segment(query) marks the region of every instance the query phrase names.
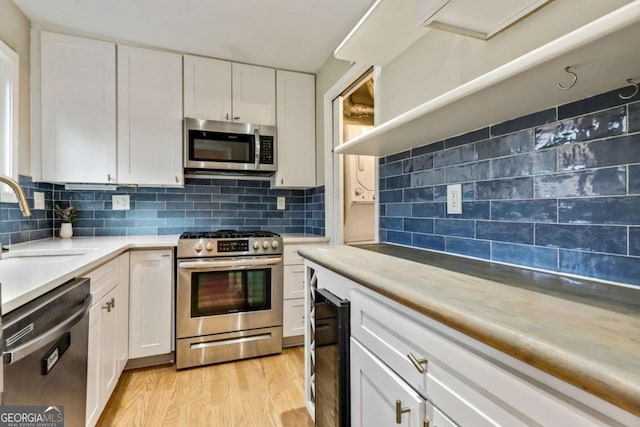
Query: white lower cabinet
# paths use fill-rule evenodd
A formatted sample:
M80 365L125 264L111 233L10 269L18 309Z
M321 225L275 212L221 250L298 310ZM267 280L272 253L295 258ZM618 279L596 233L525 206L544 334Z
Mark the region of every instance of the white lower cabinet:
M128 323L128 254L124 254L84 275L91 279L91 290L93 301L89 316L88 364L86 422L87 426L94 426L113 391L128 357L127 351Z
M130 359L166 354L172 352L173 310L172 304L173 282L173 252L170 248L159 250L138 250L130 252L130 276L129 345L129 355Z

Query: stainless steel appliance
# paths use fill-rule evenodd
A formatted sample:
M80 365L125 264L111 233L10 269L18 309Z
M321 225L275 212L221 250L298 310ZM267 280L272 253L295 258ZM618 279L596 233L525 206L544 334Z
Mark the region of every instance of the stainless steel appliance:
M282 320L283 284L282 239L278 234L263 231L245 232L223 230L215 232L184 233L180 236L177 251L176 332L176 364L179 369L282 352Z
M193 173L216 171L217 172L243 172L256 174L271 175L276 171L277 161L276 127L272 126L185 118L185 133L184 137L185 167L186 172Z
M350 370L349 357L350 321L350 304L348 300L341 299L325 289L315 289L314 298L315 363L315 426L320 427L350 427Z
M2 317L4 385L3 405L28 405L63 406L65 426L85 426L89 309L91 304L90 285L89 279L84 278L71 281Z

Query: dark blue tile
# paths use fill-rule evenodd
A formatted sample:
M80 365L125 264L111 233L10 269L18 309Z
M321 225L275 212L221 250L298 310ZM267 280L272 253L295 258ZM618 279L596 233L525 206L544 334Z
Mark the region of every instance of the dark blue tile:
M449 236L466 237L473 238L475 235L475 225L474 221L470 220L442 219L436 219L434 223L434 234Z
M524 116L498 124L491 126L491 137L499 136L525 129L557 121L557 112L555 108L550 109L541 111Z
M424 202L433 200L433 187L420 187L416 188L409 188L403 190L403 202Z
M517 201L491 201L491 219L501 221L536 222L557 222L557 200L519 200Z
M403 193L402 190L387 190L383 191L379 192L380 203L393 203L402 202Z
M404 160L403 165L403 169L404 173L415 172L433 168L433 154L425 154L420 156L414 157Z
M481 219L490 220L490 201L479 201L477 202L463 202L462 214L447 214L447 218L464 219Z
M490 243L491 242L469 239L446 237L446 252L485 259L490 259L491 250Z
M149 228L153 227L156 228L160 226L165 226L166 224L165 220L163 219L140 219L135 221L135 227L142 227Z
M441 236L436 236L428 234L424 234L414 233L412 236L412 245L419 248L441 251L445 251L445 238Z
M544 248L526 245L519 245L496 242L492 242L492 260L500 262L553 271L557 271L558 265L558 249Z
M489 127L469 132L465 134L450 138L445 140L445 148L451 148L460 146L466 144L483 140L489 138Z
M640 258L601 254L586 252L564 250L560 250L560 255L559 270L564 273L590 277L634 285L640 285L640 276L637 271L640 271Z
M393 231L389 230L387 233L387 242L401 244L406 245L410 245L412 241L412 237L411 233L398 231Z
M535 229L535 244L539 246L549 246L577 250L627 255L627 228L620 226L565 225L559 224L536 224Z
M620 88L588 98L574 102L558 107L558 119L562 120L569 117L575 117L583 115L632 102L640 100L640 94L638 94L631 100L624 100L619 97L619 93L628 93L624 88Z
M411 174L411 187L420 187L431 186L445 183L444 182L444 169L438 169L434 170L428 170L416 173Z
M411 156L413 157L428 153L432 153L444 149L444 141L439 141L430 144L415 148L411 150Z
M433 202L431 203L417 203L413 204L412 211L412 217L417 218L443 218L445 215L445 203Z
M622 195L626 194L626 167L618 167L616 168L608 168L589 171L584 171L535 177L534 186L534 193L536 198L552 198L582 196L609 195Z
M93 233L90 235L101 236L125 236L126 234L126 228L110 228L108 229L102 228L98 229L95 229ZM75 235L75 230L74 233Z
M482 160L505 156L513 155L532 151L533 145L533 133L531 129L522 131L516 133L479 142L475 144L475 160Z
M640 225L640 196L625 197L604 197L580 199L563 199L559 201L559 223L606 224L635 225Z
M386 215L390 217L410 217L412 212L412 205L409 203L393 203L386 205Z
M537 152L524 154L496 159L491 160L491 170L492 178L500 178L509 177L528 176L536 174L551 173L557 171L557 153L554 149Z
M390 230L400 230L400 231L404 230L403 222L403 218L381 217L379 220L379 225L381 229Z
M626 136L587 143L581 143L558 148L559 161L559 170L571 170L621 165L625 165L631 163L640 163L640 134L633 134L635 135Z
M530 245L534 243L534 227L532 223L510 222L484 221L477 221L476 226L476 238L513 243L530 244Z
M445 183L451 183L464 182L490 179L490 164L489 160L484 162L478 162L462 165L449 167L445 169Z
M73 223L73 227L84 228L101 228L105 226L105 220L102 219L75 219L77 220ZM117 222L123 220L113 220Z
M455 148L445 150L434 153L433 162L434 168L448 166L474 161L474 150L473 145L469 144Z
M635 256L640 256L640 227L629 227L629 254Z
M629 125L629 133L640 132L640 102L632 104L628 106L629 117L628 115Z
M533 177L523 177L521 178L505 179L476 182L475 193L475 200L481 200L504 199L529 199L533 197Z
M409 150L405 151L387 156L386 157L386 162L389 163L408 158L411 156L411 152L412 151Z
M419 233L429 234L433 233L434 229L434 219L424 219L408 218L404 218L404 231L407 231Z
M386 189L388 190L404 188L411 186L411 176L407 174L408 175L402 175L391 177L385 179L386 183Z
M535 130L535 150L561 145L617 136L626 133L626 107L618 107L616 108L572 119L568 119L555 123L538 127Z
M385 178L391 176L399 175L403 173L403 164L402 160L397 162L385 164L379 167L379 172L380 178Z
M186 200L184 194L157 194L157 201L160 201L183 202Z

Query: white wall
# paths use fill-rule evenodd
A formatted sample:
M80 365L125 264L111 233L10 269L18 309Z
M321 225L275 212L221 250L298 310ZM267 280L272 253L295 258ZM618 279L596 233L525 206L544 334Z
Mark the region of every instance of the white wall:
M0 0L0 39L15 51L19 56L20 61L19 86L19 173L23 175L31 175L30 134L30 56L29 51L30 47L30 22L22 12L9 0Z

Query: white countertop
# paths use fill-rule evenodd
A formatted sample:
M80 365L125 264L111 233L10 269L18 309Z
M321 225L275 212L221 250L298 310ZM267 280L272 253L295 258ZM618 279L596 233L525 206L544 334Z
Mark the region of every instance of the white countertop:
M178 235L163 236L80 237L69 239L53 238L12 245L9 252L3 254L3 258L0 262L0 278L2 297L2 311L3 315L40 296L73 278L78 277L129 249L173 247L177 245ZM56 253L57 256L20 256L23 255L42 255L46 253Z
M330 239L326 236L313 235L311 234L286 233L281 235L283 239L284 244L309 243L328 243Z

